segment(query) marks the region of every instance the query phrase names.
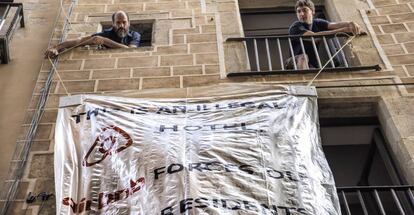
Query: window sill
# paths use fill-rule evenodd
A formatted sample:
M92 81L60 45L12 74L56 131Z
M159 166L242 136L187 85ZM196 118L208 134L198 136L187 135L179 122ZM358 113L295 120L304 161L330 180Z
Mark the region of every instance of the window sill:
M271 75L292 74L300 74L317 73L320 69L318 68L314 68L316 69L296 70L282 70L260 71L253 71L235 72L231 72L227 74L227 77L238 77L242 76L263 75ZM345 72L356 71L371 70L380 71L381 67L378 65L374 65L372 66L362 66L346 67L326 68L325 67L324 72Z

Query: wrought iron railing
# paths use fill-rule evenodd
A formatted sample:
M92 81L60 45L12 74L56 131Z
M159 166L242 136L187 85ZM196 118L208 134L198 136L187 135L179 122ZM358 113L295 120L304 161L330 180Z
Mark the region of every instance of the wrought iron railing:
M228 76L264 75L279 74L304 73L312 73L318 71L328 62L328 64L324 70L330 72L356 71L367 70L379 70L381 69L379 65L362 66L358 65L352 65L344 50L340 50L343 43L343 38L348 37L342 34L340 35L310 36L295 36L291 35L269 36L234 38L229 38L225 41L242 41L246 43L250 66L250 71L244 71L230 72ZM299 68L298 63L295 58L293 42L294 43L300 44L300 48L303 53L313 52L316 59L316 64L314 67L306 68ZM289 58L292 64L292 68L286 68L286 62ZM332 56L338 51L339 51L336 56ZM310 47L311 50L304 49ZM328 61L330 58L334 60Z
M12 39L15 30L19 22L21 27L24 27L23 3L12 3L0 2L0 7L1 11L0 18L0 59L2 64L7 64L10 60L10 52L9 45ZM11 11L15 13L9 17ZM15 10L11 9L15 8Z
M414 199L413 192L414 186L409 186L406 185L402 186L374 186L342 187L338 187L337 190L341 206L342 215L366 215L370 214L377 215L395 215L393 214L409 215L414 214Z

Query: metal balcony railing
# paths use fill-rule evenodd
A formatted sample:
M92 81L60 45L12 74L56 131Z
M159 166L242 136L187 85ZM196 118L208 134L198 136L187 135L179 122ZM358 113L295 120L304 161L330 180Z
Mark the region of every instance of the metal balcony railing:
M404 186L375 186L341 187L337 187L338 196L340 201L342 214L347 215L409 215L414 214L414 199L413 192L414 186L402 185Z
M13 36L14 32L17 27L19 22L21 27L24 27L23 3L12 3L0 2L0 59L2 64L7 64L10 60L10 51L9 46Z
M319 71L328 61L341 47L342 41L345 35L306 36L279 35L277 36L263 36L255 37L229 38L225 41L244 41L246 45L249 58L250 66L251 71L245 71L229 72L228 77L237 76L260 75L282 74L303 73L313 73ZM325 68L324 71L331 72L359 71L364 70L379 70L381 69L379 65L363 66L352 65L348 58L342 49ZM306 53L313 52L317 63L314 68L304 69L299 69L296 60L294 57L294 51L293 44L296 43L300 45L302 53ZM286 68L285 62L290 58L293 63L293 68Z

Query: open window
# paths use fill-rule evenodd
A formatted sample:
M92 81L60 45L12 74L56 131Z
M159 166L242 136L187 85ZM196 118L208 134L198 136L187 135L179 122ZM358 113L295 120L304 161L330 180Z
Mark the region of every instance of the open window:
M232 71L227 76L251 75L258 74L262 75L271 74L296 73L310 73L319 71L328 61L325 71L341 72L345 71L376 70L380 69L379 65L368 66L360 65L352 60L346 49L340 50L347 38L347 35L343 34L324 36L288 36L288 30L290 25L297 20L296 14L293 7L275 7L277 8L249 9L243 9L240 11L245 37L241 38L228 38L227 41L240 41L245 42L250 66L250 72L240 71ZM314 66L308 69L300 69L294 57L294 44L299 44L303 53L308 52L314 53L312 60ZM316 6L315 18L327 19L326 14L323 6ZM333 61L329 61L332 57Z
M337 187L339 197L343 214L405 214L414 213L412 193L413 186L408 186L406 181L402 176L390 150L382 134L378 120L372 117L365 117L361 118L340 118L320 119L321 131L321 138L324 152L333 173Z
M153 36L153 30L154 20L130 20L130 30L138 32L141 36L140 47L148 46L152 46ZM101 30L111 28L112 26L112 22L101 22Z

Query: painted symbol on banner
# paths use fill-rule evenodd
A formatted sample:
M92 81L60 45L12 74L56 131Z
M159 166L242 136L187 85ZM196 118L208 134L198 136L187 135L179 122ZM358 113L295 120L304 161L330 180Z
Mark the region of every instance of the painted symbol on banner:
M114 153L119 153L127 148L132 145L133 141L129 134L120 128L116 126L110 126L103 129L101 133L96 138L92 146L87 153L84 158L82 165L88 167L92 166L101 162ZM92 152L94 152L92 157L95 157L97 155L101 155L101 158L96 158L92 161L89 160L91 156ZM118 145L118 148L113 148Z

